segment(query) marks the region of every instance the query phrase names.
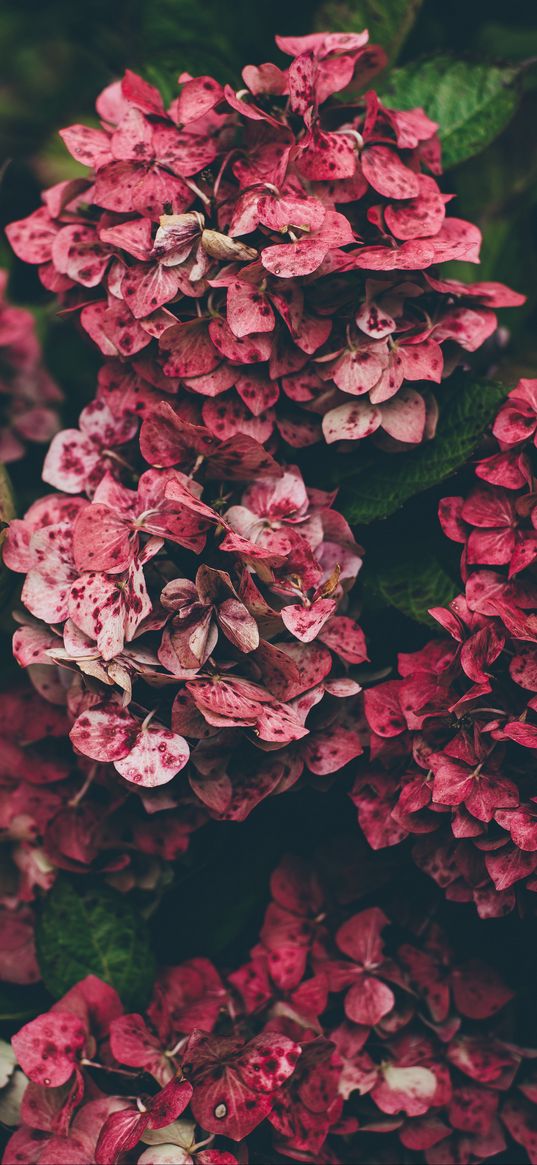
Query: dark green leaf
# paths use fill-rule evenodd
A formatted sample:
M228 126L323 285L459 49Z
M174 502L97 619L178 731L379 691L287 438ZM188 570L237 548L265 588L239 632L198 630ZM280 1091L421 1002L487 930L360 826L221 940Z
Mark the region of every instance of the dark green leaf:
M0 520L2 523L9 522L15 515L15 506L13 492L9 476L4 466L0 464Z
M70 987L88 974L95 974L116 989L127 1009L142 1009L149 999L155 972L155 966L145 923L129 898L107 887L76 886L66 878L59 878L44 902L37 928L37 947L38 961L45 985L55 998L61 997Z
M391 61L396 58L413 25L424 0L358 0L357 4L349 0L326 0L318 9L315 16L315 28L321 31L361 31L368 28L371 43L379 43L385 50Z
M385 563L367 574L366 582L385 603L395 608L410 619L431 626L438 626L428 613L431 607L447 605L457 594L458 588L433 552L418 550L403 559Z
M531 57L537 56L537 28L534 22L518 26L508 21L508 13L506 12L507 19L506 23L500 23L495 21L485 22L478 27L477 40L478 51L490 59L511 61L518 60L524 61Z
M499 404L507 394L507 387L491 382L468 381L460 383L453 382L446 384L446 393L435 438L407 454L393 455L385 454L376 464L346 480L339 497L340 503L347 518L354 524L367 524L392 514L409 499L443 480L464 464L471 455L483 431L493 418Z
M450 187L457 196L457 203L465 218L477 223L483 234L479 278L485 280L499 280L528 295L527 303L521 310L503 309L499 319L508 327L518 351L524 328L531 336L536 331L530 322L537 302L537 287L533 275L537 262L537 234L534 226L537 203L537 156L535 150L528 149L528 142L532 139L537 113L537 93L524 95L507 132L489 146L483 153L459 166L450 177ZM452 272L456 277L471 281L476 278L475 265L455 263L445 265L446 273Z
M519 97L517 79L519 74L517 69L481 63L473 63L439 55L428 60L413 62L393 72L384 98L396 107L406 109L421 106L431 118L439 123L444 168L449 168L480 152L503 130L517 108Z
M236 85L241 84L241 68L249 61L271 59L273 30L281 27L277 4L257 6L254 16L249 0L236 0L224 9L220 0L206 0L202 5L191 0L158 0L158 4L143 2L140 25L141 37L138 49L144 63L144 73L156 84L175 97L178 72L185 70L195 75L208 73Z

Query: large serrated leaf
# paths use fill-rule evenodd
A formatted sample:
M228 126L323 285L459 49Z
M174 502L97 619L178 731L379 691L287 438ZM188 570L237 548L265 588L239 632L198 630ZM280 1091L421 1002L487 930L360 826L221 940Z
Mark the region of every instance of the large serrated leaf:
M388 517L412 497L439 483L463 465L471 455L482 433L493 418L498 407L507 394L508 387L493 382L459 381L446 384L446 393L435 438L409 453L396 455L386 454L365 469L350 476L352 465L345 465L333 475L334 481L346 479L339 496L339 505L350 522L357 524L368 524L376 520Z
M360 0L356 3L348 0L325 0L315 13L315 28L320 31L341 31L348 32L368 29L371 43L379 43L385 50L391 60L395 59L400 51L413 25L424 0Z
M145 1006L150 995L155 973L155 965L146 926L130 899L107 887L76 887L68 878L59 878L45 900L38 921L36 935L38 962L45 985L54 997L58 998L83 977L93 973L116 989L127 1009L138 1010Z
M385 563L373 570L367 581L381 599L407 617L417 622L432 626L438 626L428 613L430 607L445 606L457 595L458 588L434 553L424 550L418 550L402 559Z
M517 81L519 71L515 68L466 61L439 55L428 60L414 62L393 71L383 99L395 107L405 109L421 106L432 119L438 122L444 168L449 168L481 152L506 126L517 108L519 97Z

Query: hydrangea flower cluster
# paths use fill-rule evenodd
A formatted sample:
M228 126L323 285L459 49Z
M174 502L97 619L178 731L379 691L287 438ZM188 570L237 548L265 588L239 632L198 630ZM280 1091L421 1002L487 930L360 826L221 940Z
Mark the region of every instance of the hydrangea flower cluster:
M45 459L43 479L57 491L35 501L24 518L11 523L4 549L5 564L26 576L21 596L28 615L14 637L14 654L46 698L67 706L75 751L115 778L119 796L137 792L150 811L172 811L166 837L171 852L206 815L241 821L267 794L283 792L303 777L323 781L364 751L357 683L348 670L367 659L363 635L349 608L348 594L361 565L360 551L331 494L307 486L293 459L296 448L323 434L329 440L383 431L387 440L412 444L433 433L436 408L425 384L442 378L444 341L448 371L464 349L474 350L495 328L494 306L519 303L520 297L497 284L463 285L437 279L435 263L455 256L477 259L478 233L468 222L444 216L446 200L432 176L441 166L435 126L421 110L397 114L360 90L385 58L363 35L317 35L277 42L293 59L287 71L268 64L244 69L246 90L238 94L208 77L180 76L180 94L167 112L157 90L130 72L102 93L96 105L103 128L71 127L62 136L75 157L93 168L92 178L63 182L45 193L42 208L7 231L18 256L39 264L44 285L56 292L104 353L95 400L83 409L78 427L56 434ZM331 99L344 88L352 94L351 107Z
M21 599L32 618L15 632L14 653L47 698L66 703L73 720L70 737L77 751L96 762L113 765L123 781L143 791L166 785L184 769L192 794L218 816L240 821L264 795L293 785L304 768L322 776L338 770L362 750L361 736L347 727L359 685L346 674L347 665L366 659L363 635L353 619L338 612L361 564L359 550L343 517L331 507L332 496L306 488L297 467L280 467L255 439L240 435L226 442L213 441L165 404L143 424L140 444L150 460L174 460L174 468L147 469L138 476L136 487L126 486L108 467L113 421L107 407L98 401L84 410L80 431L65 431L55 438L46 459L44 477L68 488L80 488L82 471L93 476L85 485L90 499L58 492L37 500L24 518L11 522L3 554L7 566L26 573ZM246 488L242 479L254 473L257 479Z
M37 500L23 519L11 523L4 551L6 565L26 575L21 598L32 619L15 634L14 653L47 698L66 702L74 722L70 737L78 752L98 763L113 764L122 780L145 789L164 785L185 769L193 795L214 814L239 821L267 794L293 785L305 767L321 777L338 770L362 750L360 734L348 730L349 701L360 689L346 668L367 658L363 636L356 622L340 611L361 564L360 551L344 518L333 507L334 495L307 488L297 466L281 463L263 446L273 427L250 373L241 380L246 397L256 396L255 415L243 428L220 424L220 404L208 398L202 417L195 398L183 391L180 400L163 400L165 375L159 373L139 432L136 401L137 368L128 364L103 366L98 395L81 413L80 428L60 432L51 443L42 473L46 482L62 491ZM214 380L212 360L206 365L198 342L203 320L183 325L195 339L191 357L205 382Z
M27 442L48 443L59 427L58 405L62 398L62 393L43 367L41 349L36 332L34 318L30 312L6 302L7 272L0 270L0 389L1 399L0 422L0 463L8 463L18 460L24 455Z
M392 1161L421 1160L433 1165L454 1161L484 1161L507 1148L506 1135L535 1155L534 1105L536 1092L532 1053L508 1040L502 1014L513 994L493 969L478 960L459 962L437 924L414 916L406 935L376 906L353 911L336 899L314 868L290 856L273 872L271 898L258 941L247 962L225 974L204 957L159 971L146 1015L126 1013L115 990L92 975L79 982L46 1013L25 1025L12 1039L16 1061L27 1078L17 1129L7 1144L3 1165L94 1165L114 1165L126 1155L143 1165L228 1165L262 1159L272 1143L281 1160L327 1163L376 1160L373 1133L386 1136Z
M168 798L165 802L149 789L141 798L132 795L126 782L123 788L112 767L73 756L68 736L71 721L63 708L44 699L28 686L0 694L0 833L1 849L0 912L0 980L23 985L37 982L40 977L35 954L33 905L36 898L50 890L59 872L97 876L124 893L136 888L156 897L165 882L165 867L186 852L191 832L207 821L205 809L188 797Z
M24 576L13 654L35 686L0 696L3 869L0 972L9 983L36 983L32 904L61 871L96 874L119 889L158 888L164 864L185 853L191 832L211 818L241 822L263 798L305 783L326 787L337 773L356 778L351 792L362 830L374 849L414 837L414 858L456 901L474 901L483 918L511 910L518 889L537 890L537 817L530 765L537 740L536 530L534 495L537 382L521 381L495 420L496 446L476 465L477 484L466 498L444 498L439 512L446 534L462 544L463 594L434 616L448 635L399 658L399 677L361 690L354 669L368 660L352 591L363 554L337 505L337 496L304 479L302 449L323 441L348 454L366 437L385 452L400 452L434 437L438 408L433 388L495 332L495 308L518 305L523 298L502 285L444 279L437 265L451 259L479 260L479 230L447 212L436 127L423 110L392 111L366 86L386 60L364 33L277 38L291 64L246 66L242 91L185 73L169 110L155 88L130 71L97 99L100 128L73 125L61 133L68 149L91 173L45 191L42 208L7 230L16 255L30 262L103 355L96 393L74 427L58 433L34 397L32 430L51 440L42 472L49 491L8 527L3 554L6 566ZM0 1050L12 1134L5 1165L115 1165L241 1165L266 1158L329 1165L416 1158L430 1165L485 1161L517 1142L536 1161L534 1052L514 1043L509 987L480 960L461 961L431 916L355 904L303 860L287 858L271 877L272 899L251 955L218 968L203 956L160 971L145 1014L128 1014L113 988L90 975L13 1037L13 1052ZM19 319L6 308L6 349L24 375L38 360ZM25 436L24 391L14 390L15 432Z
M450 199L437 185L441 164L437 127L420 108L402 112L386 107L367 85L386 59L365 33L277 37L278 48L292 60L287 69L268 63L243 69L244 88L238 92L208 76L180 75L180 94L166 110L158 90L131 72L103 91L96 104L101 127L69 126L61 135L73 158L91 169L88 177L60 183L43 193L43 207L7 229L17 256L38 266L44 286L56 292L106 358L98 395L113 412L113 444L123 444L134 417L167 394L171 404L187 402L189 419L222 441L243 434L301 449L322 440L344 449L371 435L387 449L414 445L433 436L438 412L433 388L496 330L496 307L515 306L524 298L497 283L466 284L438 277L437 265L452 259L479 261L480 232L473 224L445 212Z
M434 878L452 901L474 901L482 917L498 916L514 908L517 890L537 891L537 801L533 776L537 743L537 593L534 564L537 559L537 517L534 488L537 417L537 380L521 380L494 419L492 448L475 464L475 483L465 497L444 497L439 506L440 523L447 536L462 546L461 573L465 590L448 607L430 611L450 638L432 640L416 653L399 655L399 678L378 685L365 693L365 712L371 731L371 769L357 778L352 794L363 831L375 848L394 844L409 835L419 835L413 850L417 864Z

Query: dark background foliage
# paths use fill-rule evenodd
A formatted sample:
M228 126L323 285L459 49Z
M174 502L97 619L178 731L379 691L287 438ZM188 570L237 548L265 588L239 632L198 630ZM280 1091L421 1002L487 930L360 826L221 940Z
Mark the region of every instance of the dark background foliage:
M0 129L2 166L0 222L22 217L38 205L40 188L79 172L55 134L59 127L94 118L93 103L99 90L129 67L141 72L172 97L179 71L207 72L239 84L241 65L275 58L274 33L301 33L317 28L369 29L372 41L381 41L398 69L409 67L419 91L425 63L438 56L486 65L484 74L500 65L494 108L482 109L472 156L465 159L465 128L456 124L444 149L450 163L443 188L458 195L458 213L477 222L485 234L480 278L502 280L528 295L526 307L508 315L501 347L488 345L476 370L508 385L537 369L537 154L535 134L537 119L537 24L533 5L499 0L299 0L252 4L252 0L91 0L86 5L66 0L19 0L0 11ZM338 779L328 794L302 793L267 802L242 826L217 825L195 837L189 856L150 922L157 958L172 962L197 953L232 961L246 950L262 912L268 873L285 849L322 852L341 831L355 852L357 897L399 903L406 893L436 899L435 887L416 873L404 850L374 856L359 842L352 808ZM368 470L367 453L359 451L347 468L342 495L369 555L363 575L363 619L375 665L390 666L394 649L413 650L432 632L426 607L448 601L456 591L457 555L437 530L436 505L445 488L433 474L422 491L396 513L366 515L359 476ZM65 422L71 424L92 392L97 358L89 343L55 315L33 269L16 262L4 246L0 263L11 267L10 296L35 310L50 369L66 391ZM526 923L516 918L479 924L470 908L442 904L441 911L453 919L460 948L490 956L516 985L528 1043L537 1038L535 969ZM38 493L41 453L13 472L19 511ZM463 402L454 418L459 437L471 434L476 415ZM9 669L9 639L5 620L2 660ZM390 85L387 76L377 83L382 93ZM408 81L395 78L396 89L404 91ZM3 1011L13 1016L14 1003L7 1001ZM474 276L458 263L458 276ZM333 473L328 453L324 473ZM473 450L471 441L459 461Z

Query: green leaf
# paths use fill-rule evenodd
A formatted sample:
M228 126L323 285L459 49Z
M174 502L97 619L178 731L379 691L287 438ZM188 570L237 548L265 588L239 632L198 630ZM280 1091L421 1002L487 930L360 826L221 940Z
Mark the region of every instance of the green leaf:
M444 167L449 168L481 152L506 126L517 108L519 96L517 80L519 69L482 63L474 63L439 55L428 60L413 62L393 72L383 99L401 109L409 109L420 105L432 119L438 122Z
M83 888L66 878L59 878L46 898L38 922L36 934L38 961L45 985L54 997L58 998L83 977L92 973L115 988L127 1009L138 1010L144 1007L150 995L155 973L155 964L145 923L129 898L107 887L87 886Z
M383 601L414 621L431 626L438 626L428 613L430 607L445 606L457 595L458 588L434 553L416 548L416 552L408 555L403 559L385 563L371 570L364 579L365 585L370 587Z
M15 515L15 506L13 492L11 482L7 471L3 465L0 465L0 522L4 523L10 521Z
M535 331L530 322L535 312L537 287L533 276L537 263L537 237L534 229L535 213L537 205L537 155L535 150L528 149L528 142L532 140L537 112L537 93L524 96L507 132L489 146L483 153L459 166L450 176L450 188L457 196L457 205L463 208L464 217L476 223L483 233L479 278L485 280L500 280L529 296L525 306L516 310L502 309L499 320L509 328L512 345L518 353L523 329L530 334ZM476 278L474 265L453 262L445 265L446 274L452 272L456 278L471 281Z
M334 475L336 481L348 476L339 496L339 504L348 520L355 524L366 524L387 517L398 509L409 499L442 481L465 463L471 455L481 435L494 416L498 406L508 393L508 387L493 382L453 381L446 384L446 395L442 405L436 437L408 454L387 455L350 477L351 466Z
M236 85L241 85L241 68L248 61L266 60L272 49L273 24L279 26L271 5L258 5L253 20L250 0L237 0L223 9L221 0L206 0L202 5L191 0L158 0L157 3L143 3L140 24L141 35L138 50L144 63L143 72L161 87L164 82L173 97L177 92L177 73L185 70L195 75L207 73Z
M480 24L477 31L477 50L490 59L515 61L519 60L523 61L531 57L537 56L537 28L534 23L529 23L525 26L507 22L490 21Z
M357 3L347 0L326 0L315 13L315 28L320 31L341 31L348 32L368 29L371 43L379 43L385 50L391 60L396 59L414 23L424 0L361 0Z

